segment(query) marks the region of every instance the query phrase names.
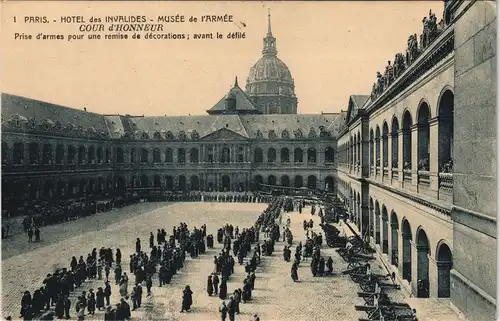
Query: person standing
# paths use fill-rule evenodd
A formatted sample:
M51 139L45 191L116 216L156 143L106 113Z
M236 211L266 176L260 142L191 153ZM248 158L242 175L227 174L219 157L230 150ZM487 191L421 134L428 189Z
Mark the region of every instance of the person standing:
M189 312L190 309L192 304L192 296L193 292L191 290L189 285L186 285L185 289L183 290L182 305L180 313L181 311L181 313L185 311L188 312Z
M208 276L207 285L207 292L209 296L212 296L213 292L213 286L212 279L212 275L210 275Z
M223 302L222 300L221 305L219 308L219 311L221 315L221 321L225 321L227 317L228 309L224 300Z
M214 294L217 295L218 293L219 283L219 279L217 274L215 273L214 272L212 279L213 286L214 290Z

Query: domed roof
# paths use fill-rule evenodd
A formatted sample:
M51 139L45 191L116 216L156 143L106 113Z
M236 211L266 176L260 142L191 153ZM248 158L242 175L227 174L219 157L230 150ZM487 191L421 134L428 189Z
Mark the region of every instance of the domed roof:
M281 82L293 84L293 79L289 70L285 63L275 56L269 55L261 58L251 67L247 81L247 84L264 81L268 81Z

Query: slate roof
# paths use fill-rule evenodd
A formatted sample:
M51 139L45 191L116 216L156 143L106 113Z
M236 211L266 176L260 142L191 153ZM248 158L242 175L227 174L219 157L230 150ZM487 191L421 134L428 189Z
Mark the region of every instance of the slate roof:
M2 93L1 98L1 109L2 123L7 122L17 114L28 121L35 121L36 125L46 122L52 125L58 122L64 127L72 124L76 127L82 126L84 131L92 128L99 133L103 132L107 134L109 132L105 118L103 115L78 109L71 108L14 95Z
M207 113L212 114L220 114L225 112L225 101L226 97L230 95L236 99L236 113L240 112L249 113L260 113L260 111L252 104L251 100L247 94L238 86L237 78L236 78L234 86L231 90L214 105L211 109L207 110Z
M59 122L64 126L70 123L77 127L81 127L85 130L91 127L98 131L105 131L112 139L129 138L141 139L145 133L148 138L154 138L155 133L160 133L163 139L167 139L167 132L171 132L174 139L178 138L180 133L184 132L189 140L194 130L198 134L194 137L202 138L223 129L231 131L243 137L251 139L256 138L260 131L263 139L269 139L269 133L273 130L277 138L281 138L283 131L287 130L290 138L294 139L294 131L300 129L303 138L307 138L311 128L320 136L320 126L330 132L330 136L336 136L341 127L343 116L338 113L330 114L278 114L274 115L252 114L239 115L229 114L190 116L142 116L102 115L81 110L65 107L30 99L2 93L2 107L1 114L3 124L17 114L27 121L34 118L39 122L45 119L51 123Z

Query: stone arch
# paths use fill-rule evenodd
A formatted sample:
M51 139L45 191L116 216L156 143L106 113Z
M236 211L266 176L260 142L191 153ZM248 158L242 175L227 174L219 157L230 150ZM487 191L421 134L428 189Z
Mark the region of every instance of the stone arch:
M437 277L438 287L438 298L446 298L450 297L450 272L453 265L453 258L452 254L451 249L445 241L441 240L438 244L436 248L436 260L438 279Z
M307 151L307 159L308 163L316 163L317 161L317 152L315 148L313 147L309 147Z
M297 147L294 151L294 162L297 163L303 163L303 150L301 148Z
M260 175L256 175L255 177L254 175L255 189L257 190L261 190L261 184L263 184L263 177Z
M185 191L187 189L186 178L184 175L180 175L178 178L178 189L181 191Z
M229 147L225 146L221 149L220 162L223 163L230 163L231 161L231 150Z
M221 191L225 191L224 192L232 190L231 189L231 180L229 175L223 175L221 179L222 180L221 185Z
M276 152L275 148L272 148L272 147L268 149L267 158L268 156L268 163L275 163L276 161Z
M262 163L263 161L263 152L261 148L256 148L254 151L254 162L257 163Z
M412 268L411 270L412 262L412 252L411 247L412 237L412 233L410 224L407 218L403 218L401 226L402 226L402 277L406 280L411 283L412 275Z
M165 177L165 184L166 190L171 191L174 189L174 181L172 176L168 175L166 176Z
M184 148L178 148L177 151L177 163L181 164L185 164L186 162L186 152Z
M398 263L399 247L399 221L397 215L395 211L392 211L390 220L391 226L391 253L390 260L391 264L397 267L399 262Z
M277 185L277 181L276 176L272 175L269 175L267 179L267 183L270 185L274 185L273 186Z
M430 281L429 278L429 261L428 256L430 255L430 251L429 240L427 234L423 228L419 227L416 233L417 260L417 297L422 298L428 298L429 296Z
M385 168L389 166L388 151L389 147L388 145L389 139L388 141L389 135L389 128L387 122L384 120L382 127L382 166Z
M161 153L159 148L154 148L153 153L153 163L160 163L161 161Z
M376 200L375 203L375 238L376 244L380 244L381 243L380 236L381 233L380 228L380 218L381 213L380 212L380 208L378 200Z
M388 254L388 222L389 220L388 213L387 209L385 205L382 205L382 251L384 254Z
M398 140L399 132L399 123L398 118L394 115L392 119L391 130L391 135L392 141L391 140L392 163L392 168L398 168L399 154L399 138Z
M334 176L327 176L325 179L325 190L328 192L333 192L334 190L335 181L333 177Z
M172 148L167 148L165 152L165 162L168 163L173 163L173 152Z
M303 177L299 175L296 175L294 178L294 187L299 188L303 187Z
M333 164L334 162L335 156L334 149L330 146L325 149L325 163L328 164Z
M145 148L141 148L141 163L147 163L148 161L149 153L147 149Z
M283 148L282 148L280 153L281 159L281 163L289 163L290 161L289 153L289 149L285 147Z
M453 154L454 136L453 132L454 124L453 117L454 119L454 92L446 86L439 99L437 116L438 114L438 160L439 172L453 172L453 160L452 158Z
M141 188L147 188L149 186L149 182L148 178L144 173L141 177Z
M370 213L370 236L374 238L375 236L375 225L374 227L375 221L374 203L372 197L370 197L369 209Z
M285 175L282 175L280 181L281 179L281 185L287 187L291 186L290 185L290 181L289 176Z
M403 114L403 169L411 170L412 166L412 128L413 123L410 111L406 110Z
M417 170L429 171L430 145L430 106L424 99L420 104L418 108L417 117L418 126L417 137L418 142L417 144L418 162Z
M192 147L190 150L190 163L197 164L195 163L199 163L199 152L198 148Z
M313 175L309 175L307 179L307 188L312 189L316 189L317 181L317 180L316 176Z
M199 191L200 187L199 181L199 177L196 175L194 175L190 177L190 190L195 191Z
M370 166L374 166L375 161L374 152L375 141L374 140L374 132L373 128L370 128L370 148L369 152L370 156Z
M153 186L158 188L161 187L161 179L160 175L156 174L155 174L153 178Z

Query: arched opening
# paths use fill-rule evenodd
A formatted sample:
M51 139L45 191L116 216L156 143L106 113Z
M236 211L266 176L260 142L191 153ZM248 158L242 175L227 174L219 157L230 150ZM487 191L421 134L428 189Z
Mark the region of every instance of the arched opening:
M106 148L105 155L105 161L106 163L110 163L111 159L111 150L110 148Z
M183 175L182 175L178 177L178 187L179 191L186 191L186 177Z
M303 180L302 176L298 175L296 175L294 179L294 187L299 188L303 187Z
M352 150L353 148L353 164L356 165L358 164L357 146L357 140L356 136L354 136L353 141Z
M454 95L450 90L446 90L441 97L439 104L438 121L438 133L439 139L438 143L439 171L451 173L453 172L453 158L452 160L453 152L454 138L453 133Z
M399 147L399 137L398 139L399 126L398 119L394 116L392 123L391 135L392 143L392 168L398 168Z
M117 162L119 164L123 164L124 162L124 156L123 149L121 148L117 148L116 152Z
M411 249L412 235L411 228L409 222L405 219L403 219L402 226L402 252L403 250L402 257L402 275L404 279L411 283L412 273L412 256Z
M382 134L382 157L383 167L386 168L389 166L388 161L388 140L389 134L387 122L384 121L383 125Z
M230 183L231 185L230 177L227 175L223 175L222 178L222 191L224 191L225 192L230 190Z
M281 162L284 163L289 163L290 160L289 155L289 149L287 148L282 148L281 151Z
M314 148L309 148L307 152L308 163L310 163L315 164L317 161L317 156L316 149Z
M331 176L327 176L325 179L325 190L328 192L333 192L334 190L334 178Z
M29 186L29 198L30 200L34 200L38 199L39 195L39 184L37 179L34 179L30 181Z
M263 152L261 148L256 148L254 151L254 162L258 164L261 164L263 161Z
M429 243L427 235L423 229L419 229L417 233L417 297L422 298L429 298L429 262L428 258L429 252Z
M161 177L158 175L154 175L154 187L156 188L160 188L161 186Z
M95 150L94 146L90 146L88 149L88 164L95 164Z
M192 191L199 191L200 187L199 181L199 177L195 175L192 175L190 179L190 187Z
M307 179L307 187L310 189L316 189L317 185L317 180L316 176L312 175L309 175Z
M388 254L388 214L385 205L383 205L382 208L382 221L383 225L382 226L383 233L382 249L383 253Z
M137 176L135 175L133 176L132 176L131 180L131 184L132 188L135 188L140 187L140 182Z
M173 163L173 152L172 148L167 148L165 152L165 162L168 163Z
M43 155L42 160L43 158L43 164L48 165L52 164L53 153L52 150L52 145L48 144L44 144L43 151Z
M303 163L303 150L300 148L295 148L294 153L294 162L297 163Z
M373 129L370 129L370 152L369 150L370 156L370 166L374 166L374 159L375 161L374 152L374 134Z
M136 149L134 148L133 147L130 151L130 163L136 163L137 159L136 161Z
M269 185L278 185L276 184L277 182L276 177L273 175L269 175L268 177L268 181L267 179Z
M155 148L153 151L153 163L160 163L161 161L161 153L159 149L160 148Z
M376 244L380 244L380 209L378 201L375 201L375 238Z
M412 136L411 128L412 126L412 120L410 112L406 111L403 116L403 170L411 170L412 166Z
M281 185L284 186L289 187L290 185L290 180L288 176L286 175L285 175L281 177Z
M452 254L450 248L445 243L441 243L438 248L437 253L437 263L436 261L438 272L438 298L446 298L450 297L450 271L452 267Z
M58 181L57 184L57 188L56 190L58 199L59 198L63 198L65 196L65 192L66 184L64 181Z
M115 182L116 194L119 195L124 195L125 193L126 184L125 179L123 176L116 176L115 178Z
M381 166L380 153L380 149L381 137L380 128L377 124L375 135L375 153L376 167L380 167Z
M241 146L240 145L237 149L237 162L239 163L243 163L245 161L244 152L244 148Z
M166 176L165 179L165 184L166 190L171 191L174 189L174 185L173 178L172 176Z
M370 197L370 209L369 207L370 215L370 235L373 239L375 236L375 225L374 227L376 217L375 216L374 206L373 199L374 198Z
M223 147L221 151L221 155L220 162L223 163L229 163L231 162L231 158L230 153L231 155L230 149L227 147Z
M327 147L325 150L325 163L328 164L333 164L334 162L335 155L334 154L334 149L331 147Z
M100 146L97 150L97 163L101 164L103 160L103 151L101 147Z
M424 102L419 107L417 116L418 122L418 143L417 147L418 153L418 170L425 171L429 171L429 147L430 131L429 120L430 116L430 112L428 104Z
M53 197L54 189L54 181L52 180L46 180L44 184L44 188L43 197L48 200L52 198ZM84 194L84 189L81 189L82 194ZM84 187L85 185L85 180L84 182Z
M191 148L190 151L190 163L196 164L199 163L199 152L197 148Z
M262 188L261 184L263 184L263 177L260 175L256 175L254 178L255 185L255 189L257 190L261 190Z
M186 153L184 148L178 148L177 153L178 158L177 160L179 164L185 164L186 162Z
M142 148L141 151L141 163L147 163L148 161L149 154L147 149L146 148Z
M208 146L207 149L206 157L205 161L209 163L213 163L215 158L214 155L214 148L212 146Z
M356 223L357 225L360 230L364 227L362 225L361 210L361 200L360 195L361 194L357 193L356 198ZM362 231L361 235L364 235L364 231Z
M79 146L78 151L78 162L79 164L83 164L85 160L85 147L83 146Z
M148 178L146 175L142 175L141 178L141 188L145 188L149 187L149 183Z
M39 147L37 143L30 143L29 146L29 156L30 164L38 164L39 162Z
M399 246L398 241L399 223L397 215L394 211L392 211L391 216L391 264L396 266L397 268L398 264L398 252Z
M273 148L269 148L268 151L268 163L275 163L276 161L276 150Z
M56 147L56 164L58 165L62 165L64 162L64 147L62 144L58 144Z
M361 165L361 157L362 159L361 150L361 143L362 145L361 135L358 129L357 138L357 164L360 165Z

